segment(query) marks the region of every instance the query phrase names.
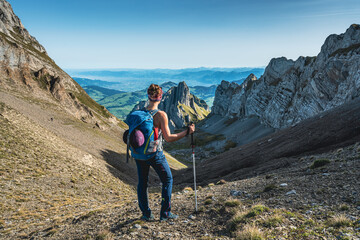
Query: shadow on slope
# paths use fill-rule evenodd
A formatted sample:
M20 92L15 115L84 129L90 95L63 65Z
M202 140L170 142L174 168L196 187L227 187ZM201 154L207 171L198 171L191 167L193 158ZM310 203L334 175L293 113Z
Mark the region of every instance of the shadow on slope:
M137 175L135 162L131 161L129 161L128 165L126 162L126 154L116 152L109 149L104 149L106 150L101 150L100 153L104 160L108 163L107 167L110 173L117 178L118 178L126 183L131 185L135 185L137 182Z
M271 170L288 166L302 155L326 152L334 149L352 144L360 140L360 99L358 98L348 103L303 121L295 126L284 129L256 141L231 150L199 164L197 168L197 178L200 184L205 184L223 178L229 180L235 180L249 177L264 173ZM188 183L193 182L192 169L186 169L177 173L175 177L177 182Z

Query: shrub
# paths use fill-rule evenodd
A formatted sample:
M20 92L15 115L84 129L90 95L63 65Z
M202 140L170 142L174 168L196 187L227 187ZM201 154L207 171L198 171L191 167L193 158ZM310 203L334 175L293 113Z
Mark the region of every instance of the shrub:
M206 199L204 202L205 205L209 205L212 204L213 200L212 202L212 199Z
M316 159L310 167L312 169L324 166L330 163L330 160L328 159L317 159L317 161Z

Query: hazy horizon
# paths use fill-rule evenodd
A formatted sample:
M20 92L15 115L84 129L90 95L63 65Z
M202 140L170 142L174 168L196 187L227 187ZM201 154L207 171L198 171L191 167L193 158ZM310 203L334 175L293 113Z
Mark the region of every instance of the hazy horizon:
M227 70L236 69L254 69L261 68L265 69L267 67L265 66L259 66L251 67L243 66L245 67L240 66L232 67L220 67L222 66L214 67L209 67L201 66L200 67L196 67L176 68L63 68L66 72L66 70L79 71L87 71L91 70L96 71L128 71L147 70L178 70L197 69L208 69L212 70L219 69L229 69Z

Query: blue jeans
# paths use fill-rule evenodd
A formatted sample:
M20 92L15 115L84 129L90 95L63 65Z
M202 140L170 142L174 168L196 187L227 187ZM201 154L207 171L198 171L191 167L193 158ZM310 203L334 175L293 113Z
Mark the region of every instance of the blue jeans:
M138 184L137 188L138 200L139 206L142 212L145 216L149 217L151 213L148 202L148 190L147 192L148 184L148 180L150 165L155 170L159 177L162 183L162 199L161 206L160 217L167 217L170 212L171 208L171 196L173 180L170 168L162 150L161 152L158 152L154 158L149 160L137 160L135 159L137 167L138 175Z

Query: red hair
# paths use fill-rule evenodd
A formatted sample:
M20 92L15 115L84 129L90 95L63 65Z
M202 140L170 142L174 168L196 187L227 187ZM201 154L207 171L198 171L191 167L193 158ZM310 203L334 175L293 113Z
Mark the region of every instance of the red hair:
M150 101L161 101L162 96L163 92L161 87L159 85L155 84L151 84L148 89L147 91L148 95Z

